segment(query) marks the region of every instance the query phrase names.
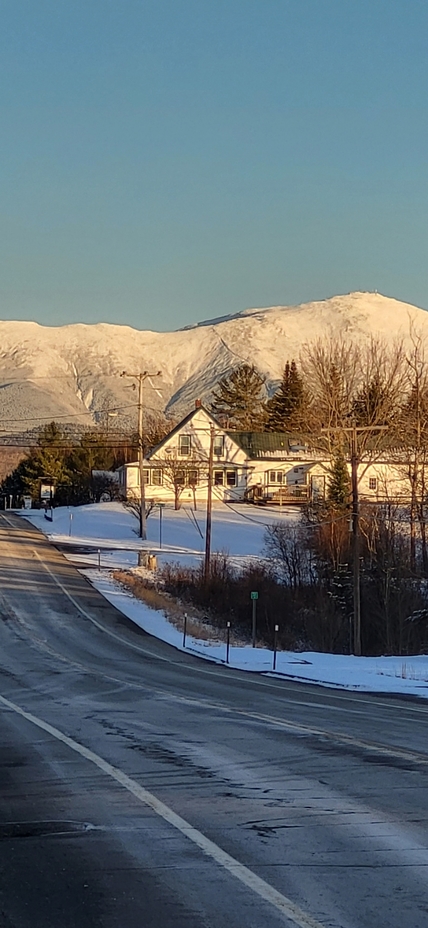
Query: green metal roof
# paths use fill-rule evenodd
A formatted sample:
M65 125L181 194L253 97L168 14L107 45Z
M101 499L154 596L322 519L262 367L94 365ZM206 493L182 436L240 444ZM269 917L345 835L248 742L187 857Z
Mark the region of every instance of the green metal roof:
M287 457L291 454L304 450L305 446L302 441L301 437L295 435L291 433L267 432L233 431L226 432L234 442L235 441L250 459L258 459L262 458L271 459L281 459L281 457Z

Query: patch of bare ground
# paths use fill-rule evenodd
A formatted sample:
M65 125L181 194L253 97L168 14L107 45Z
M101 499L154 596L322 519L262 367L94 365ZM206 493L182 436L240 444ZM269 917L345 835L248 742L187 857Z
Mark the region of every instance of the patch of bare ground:
M163 612L171 623L181 631L183 630L184 614L187 613L187 635L204 640L223 641L227 638L225 630L214 628L205 614L196 608L183 603L178 599L157 587L152 574L150 578L131 570L116 570L112 572L113 579L119 583L137 599L145 603L149 608Z

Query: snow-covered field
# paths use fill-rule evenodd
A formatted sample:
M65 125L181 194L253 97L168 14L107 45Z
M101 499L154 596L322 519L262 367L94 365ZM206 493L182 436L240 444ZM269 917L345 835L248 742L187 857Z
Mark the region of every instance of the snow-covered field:
M183 507L178 511L168 507L163 510L161 527L159 510L155 510L147 520L147 542L143 543L139 540L137 519L120 504L115 502L69 508L63 507L53 510L53 523L47 522L42 510L34 510L24 514L55 542L63 544L80 545L91 550L81 556L84 565L98 564L97 548L101 550L103 567L133 567L137 565L139 551L143 546L158 556L158 563L174 561L196 566L204 552L205 510L194 512L189 508ZM233 562L238 563L259 557L263 547L263 538L266 525L284 518L296 519L296 510L291 509L284 513L277 510L258 510L243 504L230 505L218 504L213 508L212 533L212 551L227 552ZM162 529L162 548L159 542Z
M131 595L111 578L112 568L131 568L137 565L139 549L143 546L136 533L137 520L118 503L54 510L54 522L47 522L42 511L22 512L55 543L83 547L83 552L70 554L74 561L80 561L82 569L96 588L125 615L149 633L164 640L179 649L183 649L183 633L160 612L152 610ZM310 652L278 652L275 675L328 686L365 691L410 694L428 698L428 656L366 658ZM297 513L266 510L257 511L247 506L229 507L222 505L215 508L213 514L212 551L228 552L234 563L243 563L262 556L265 525L282 518L295 519ZM152 513L147 523L148 539L144 546L157 555L159 564L171 560L194 565L202 558L204 543L188 511L183 509L178 512L168 508L163 511L161 549L159 514ZM239 669L262 673L273 673L273 654L268 649L230 646L229 665ZM222 663L226 661L226 642L221 640L216 641L187 637L186 649L201 657ZM202 533L204 529L205 512L201 511L195 514Z

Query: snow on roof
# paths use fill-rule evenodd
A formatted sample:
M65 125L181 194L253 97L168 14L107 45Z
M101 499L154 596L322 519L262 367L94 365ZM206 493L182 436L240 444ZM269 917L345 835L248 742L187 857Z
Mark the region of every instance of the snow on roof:
M230 438L235 441L250 459L270 458L283 459L288 458L293 455L299 455L303 453L307 453L307 447L299 437L291 433L267 432L239 431L232 431L228 430L227 433Z

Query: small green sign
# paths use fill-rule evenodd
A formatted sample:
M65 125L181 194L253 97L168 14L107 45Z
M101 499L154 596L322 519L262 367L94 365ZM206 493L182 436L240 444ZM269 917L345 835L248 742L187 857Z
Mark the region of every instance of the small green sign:
M251 592L251 599L253 600L257 600L259 595L258 592Z

